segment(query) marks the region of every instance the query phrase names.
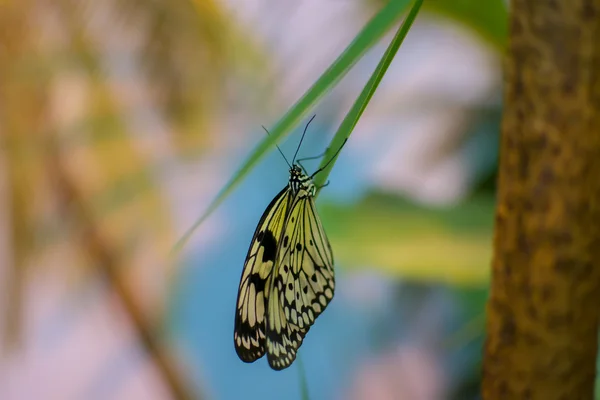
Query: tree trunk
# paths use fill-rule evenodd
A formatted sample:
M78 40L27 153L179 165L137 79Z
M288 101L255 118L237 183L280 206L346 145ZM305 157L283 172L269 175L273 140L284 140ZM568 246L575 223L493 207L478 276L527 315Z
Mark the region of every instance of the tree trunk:
M491 295L488 304L487 336L483 374L483 399L593 399L600 311L600 0L513 0L511 4L510 33L506 70L505 112L503 121Z

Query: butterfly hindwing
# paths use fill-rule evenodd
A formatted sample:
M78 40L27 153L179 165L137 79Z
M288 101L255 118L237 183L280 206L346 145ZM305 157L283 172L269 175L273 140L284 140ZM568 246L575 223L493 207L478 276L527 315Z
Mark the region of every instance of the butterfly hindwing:
M287 320L280 299L283 292L274 287L271 296L268 300L268 305L266 331L266 344L268 364L275 370L281 370L289 366L295 360L297 351L302 343L303 336L292 323Z
M273 277L273 293L277 294L269 299L268 313L277 312L284 323L273 321L279 324L272 327L270 315L267 326L267 357L271 366L288 366L295 359L297 350L300 346L304 337L319 314L322 313L333 297L335 286L332 251L316 210L313 197L309 191L301 190L294 199L286 223L278 251L276 267ZM279 349L273 354L270 349Z
M272 289L272 277L281 235L284 228L291 196L290 190L287 186L273 199L263 214L255 232L246 258L239 286L235 319L234 337L235 349L240 359L246 362L252 362L262 357L266 350L265 345L268 298Z

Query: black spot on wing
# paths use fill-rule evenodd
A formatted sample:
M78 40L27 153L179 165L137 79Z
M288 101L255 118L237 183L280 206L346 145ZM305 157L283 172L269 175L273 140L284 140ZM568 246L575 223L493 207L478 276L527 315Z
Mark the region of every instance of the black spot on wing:
M264 249L262 262L270 261L274 262L276 257L277 249L277 243L275 238L272 232L267 230L264 234L262 240L261 244Z
M256 294L257 293L264 291L265 289L266 280L262 279L258 273L254 273L250 275L249 280L249 287L253 284L255 287Z

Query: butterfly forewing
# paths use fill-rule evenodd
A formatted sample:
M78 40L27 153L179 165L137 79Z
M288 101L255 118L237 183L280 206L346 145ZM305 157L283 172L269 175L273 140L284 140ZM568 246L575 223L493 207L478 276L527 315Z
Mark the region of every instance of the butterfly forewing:
M271 292L273 271L280 239L285 223L291 196L290 190L286 187L274 198L265 211L254 234L245 262L239 286L235 319L234 340L236 351L240 359L246 362L252 362L262 357L266 350L265 346L267 310L267 300Z

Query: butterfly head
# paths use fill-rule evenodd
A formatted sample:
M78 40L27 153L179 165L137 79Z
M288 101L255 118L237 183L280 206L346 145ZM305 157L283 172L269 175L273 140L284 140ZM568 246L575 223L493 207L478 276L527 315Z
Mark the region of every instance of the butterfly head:
M289 187L295 195L301 191L305 191L309 194L314 195L314 185L311 180L311 179L302 169L298 164L294 164L290 169Z

